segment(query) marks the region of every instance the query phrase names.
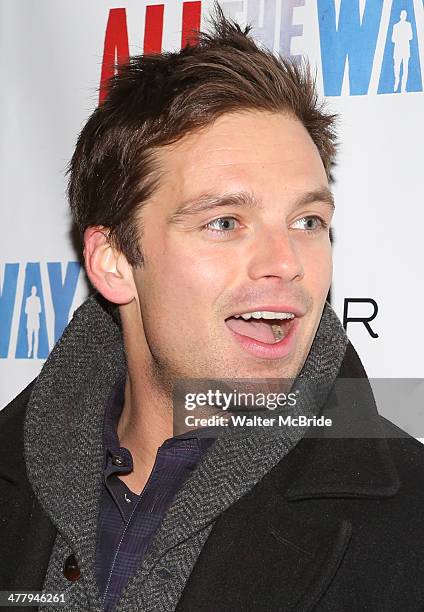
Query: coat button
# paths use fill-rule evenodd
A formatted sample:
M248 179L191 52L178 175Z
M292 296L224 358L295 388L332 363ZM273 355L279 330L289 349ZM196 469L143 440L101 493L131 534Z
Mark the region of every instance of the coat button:
M172 575L170 571L163 567L156 569L156 575L165 580L172 578Z
M80 569L76 558L73 554L68 556L64 563L63 572L64 576L70 581L73 582L77 581L80 577Z
M112 455L112 464L119 467L126 466L126 463L124 459L119 455Z

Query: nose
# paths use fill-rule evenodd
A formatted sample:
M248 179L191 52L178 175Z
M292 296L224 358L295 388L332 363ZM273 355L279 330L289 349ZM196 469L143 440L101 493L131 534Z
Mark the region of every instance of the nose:
M248 271L250 278L257 280L264 277L273 277L278 278L286 282L301 280L304 276L304 271L301 259L288 228L272 229L274 230L260 232L255 238L255 242L252 248L251 257L249 262Z

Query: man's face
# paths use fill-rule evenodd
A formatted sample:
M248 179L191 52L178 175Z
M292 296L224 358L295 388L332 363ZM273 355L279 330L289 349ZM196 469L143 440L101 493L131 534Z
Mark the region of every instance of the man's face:
M295 377L301 370L309 351L318 326L331 281L332 269L331 247L328 230L332 215L327 177L317 149L306 130L298 120L280 114L251 111L227 114L199 133L188 135L177 143L161 149L158 156L164 175L157 190L140 212L143 229L142 247L146 260L145 266L134 270L144 332L150 352L146 358L167 381L177 378L254 378ZM260 311L297 314L293 320L246 321L234 315ZM183 205L186 214L176 214ZM275 326L281 323L281 333Z

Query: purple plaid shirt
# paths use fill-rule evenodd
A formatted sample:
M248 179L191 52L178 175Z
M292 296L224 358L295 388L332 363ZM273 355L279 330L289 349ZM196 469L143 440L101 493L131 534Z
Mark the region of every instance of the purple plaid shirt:
M212 438L193 437L193 432L167 439L158 450L152 471L141 495L133 494L117 475L131 472L134 467L130 450L120 446L117 431L117 426L123 405L124 395L124 381L120 381L116 386L105 413L103 440L105 459L104 476L97 529L96 568L97 581L102 595L105 610L109 612L113 610L129 579L142 562L151 541L175 495L191 472L195 469L203 454L215 440Z

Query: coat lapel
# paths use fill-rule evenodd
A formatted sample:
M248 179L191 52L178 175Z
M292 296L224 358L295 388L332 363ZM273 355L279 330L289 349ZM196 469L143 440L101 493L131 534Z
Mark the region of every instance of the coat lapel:
M312 610L335 575L350 541L352 526L348 520L334 516L321 514L315 500L314 505L288 501L274 489L270 477L265 477L258 487L247 496L235 504L219 518L202 550L177 607L177 612L202 611L228 611L254 610L258 612L271 610L301 612Z

